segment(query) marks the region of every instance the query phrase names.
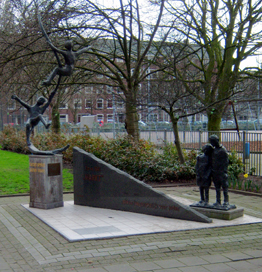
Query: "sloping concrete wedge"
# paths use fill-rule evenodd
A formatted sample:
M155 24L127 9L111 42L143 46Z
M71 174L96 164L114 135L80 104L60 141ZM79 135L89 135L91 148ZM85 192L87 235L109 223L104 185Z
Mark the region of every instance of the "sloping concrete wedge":
M95 156L79 148L74 147L73 152L74 174L74 204L94 207L105 208L151 215L207 223L212 223L211 219L187 206L154 189L150 186L107 163L99 159Z

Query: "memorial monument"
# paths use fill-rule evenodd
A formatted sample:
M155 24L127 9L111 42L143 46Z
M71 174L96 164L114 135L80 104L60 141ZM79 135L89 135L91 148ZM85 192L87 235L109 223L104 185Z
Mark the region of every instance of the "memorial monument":
M166 217L181 219L206 223L212 223L211 219L189 207L180 203L172 198L159 191L155 190L150 186L136 179L130 175L97 158L94 155L74 146L73 153L73 161L74 165L73 169L74 173L74 204L80 205L119 210Z
M76 52L73 52L73 46L72 41L66 41L65 44L66 51L56 48L51 42L42 24L40 15L38 13L39 24L43 34L54 53L58 63L58 65L43 84L45 86L49 86L56 75L59 75L55 88L46 100L43 96L39 97L34 105L30 105L15 95L14 94L10 97L18 102L26 108L29 114L29 118L26 123L26 142L28 147L32 154L29 158L30 186L30 207L49 209L63 206L63 197L62 174L63 162L61 153L67 149L69 145L58 149L46 151L42 151L35 147L31 142L30 137L34 129L40 122L48 129L51 124L44 119L43 114L49 106L57 91L60 84L61 78L63 76L70 76L72 73L76 59L81 53L86 52L87 48L84 48ZM57 53L63 55L65 64L63 67Z
M219 142L219 137L216 135L211 135L209 138L210 145L205 145L202 150L204 154L200 154L197 158L196 169L196 177L200 192L200 201L191 205L190 206L210 217L222 219L226 219L230 220L238 217L243 216L243 209L237 209L235 205L229 204L228 187L228 176L227 174L229 161L228 156L227 150ZM211 184L211 179L213 182L215 187L216 193L216 201L213 205L209 203L209 188ZM221 204L221 187L223 191L224 199L223 205Z
M198 155L195 169L196 171L196 178L197 184L199 187L200 193L200 197L199 206L208 206L209 204L209 188L211 185L212 166L211 163L213 148L211 145L204 145L202 149L203 154Z

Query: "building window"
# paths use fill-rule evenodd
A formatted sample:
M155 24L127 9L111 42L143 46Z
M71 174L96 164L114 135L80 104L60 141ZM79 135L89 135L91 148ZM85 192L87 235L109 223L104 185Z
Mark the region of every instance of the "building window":
M82 100L80 99L74 99L74 109L82 109Z
M103 92L103 86L97 86L96 93L98 94L102 94Z
M103 99L98 99L97 102L97 109L103 109Z
M92 108L92 101L87 99L85 101L85 108L88 109Z
M119 113L117 116L117 121L123 123L124 121L124 114Z
M97 122L104 121L104 115L102 114L98 114L97 117Z
M60 103L59 109L68 109L68 104L66 103Z
M113 114L108 114L107 117L107 121L108 123L112 123L113 121Z
M112 109L113 107L113 103L112 99L108 99L107 102L107 107L108 109Z
M68 115L67 114L65 115L60 115L60 122L63 123L64 123L68 122Z
M16 104L15 101L10 101L8 105L8 110L14 110L16 108Z
M158 120L158 115L156 114L149 114L149 121L153 122L157 122Z
M113 87L112 86L108 86L107 85L106 90L108 94L112 94L113 90Z
M120 99L119 99L116 101L116 105L118 109L122 109L124 105L123 101Z
M89 87L85 87L85 93L88 94L92 94L93 90L93 86L87 86Z

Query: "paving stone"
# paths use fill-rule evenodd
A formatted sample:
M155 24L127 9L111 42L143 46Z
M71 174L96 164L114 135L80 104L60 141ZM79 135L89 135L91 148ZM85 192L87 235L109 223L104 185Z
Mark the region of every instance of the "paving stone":
M226 257L218 254L214 254L216 255L205 255L200 257L209 263L223 263L228 262L231 260Z
M185 264L187 266L200 265L207 264L208 262L201 258L197 257L193 256L195 257L188 257L178 258L178 261Z
M210 272L210 271L206 269L202 266L193 266L189 267L184 267L178 268L181 270L179 271L186 272Z
M166 269L154 270L154 272L180 272L182 271L176 268L169 268L171 269Z
M134 263L130 264L131 266L139 271L145 271L158 269L162 268L160 266L152 262L143 262L139 263Z
M227 263L227 265L237 270L244 270L249 271L251 269L255 269L256 267L257 266L247 261L235 261L237 262L233 262Z
M173 259L169 260L165 260L153 261L162 268L176 268L185 266L186 265L182 263L177 260Z
M9 199L4 201L0 198L1 209L10 215L5 223L10 225L10 229L3 225L0 217L0 271L7 272L15 271L22 272L60 272L66 272L72 271L103 272L110 272L104 267L130 267L136 271L173 272L190 271L195 272L200 268L204 271L218 272L231 271L260 271L262 266L262 223L229 227L174 232L125 237L114 239L83 241L75 243L70 243L57 233L23 208L19 203L28 203L29 198L22 198L18 201ZM230 198L238 205L235 200L249 204L247 212L262 217L262 198L257 198L252 203L252 198ZM193 192L191 188L180 189L176 188L172 193L182 196L183 190ZM181 263L185 266L175 267L181 259L192 261L187 264ZM13 269L2 269L1 257L10 268L12 264ZM72 256L76 259L58 262L57 258L63 259ZM107 253L107 256L99 256L93 257L92 253ZM200 265L193 262L191 258L199 258ZM146 267L140 266L138 270L134 265L147 263ZM126 253L126 249L138 249L133 252ZM202 246L194 246L195 242L201 242ZM39 256L45 261L42 265ZM197 192L195 200L199 197ZM19 240L14 236L18 234ZM115 250L112 255L111 249ZM38 253L32 252L36 249ZM246 265L247 269L242 270ZM158 249L153 249L155 245ZM113 272L118 272L116 268ZM143 251L139 251L143 247Z
M128 264L121 264L117 265L105 266L104 269L109 272L136 272L135 268L134 268Z
M229 266L228 265L223 263L218 263L220 264L215 264L203 265L202 267L206 269L211 272L225 272L238 271L233 268Z
M250 256L244 253L240 252L229 252L225 253L222 255L229 259L234 261L243 260L250 259Z
M77 272L107 272L105 269L101 268L93 268L89 269L78 269Z

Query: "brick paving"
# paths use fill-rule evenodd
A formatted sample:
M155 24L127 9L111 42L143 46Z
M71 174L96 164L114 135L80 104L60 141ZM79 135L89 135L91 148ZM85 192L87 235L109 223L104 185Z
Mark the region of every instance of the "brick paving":
M154 234L141 235L109 239L69 242L51 228L25 209L21 204L29 202L29 197L2 197L0 201L0 272L19 271L19 272L42 271L115 272L133 272L152 271L157 272L216 271L262 271L262 223L203 229ZM230 192L230 203L245 208L245 214L262 218L262 198L257 196L240 195ZM168 194L174 195L198 201L199 197L198 188L189 187L158 189ZM74 195L64 195L64 200L72 200ZM214 198L214 191L210 190L211 202Z

